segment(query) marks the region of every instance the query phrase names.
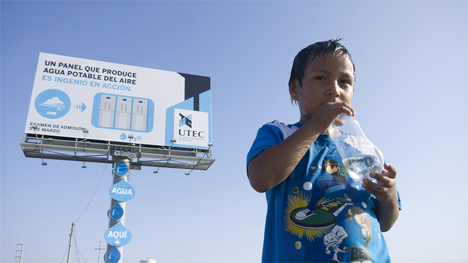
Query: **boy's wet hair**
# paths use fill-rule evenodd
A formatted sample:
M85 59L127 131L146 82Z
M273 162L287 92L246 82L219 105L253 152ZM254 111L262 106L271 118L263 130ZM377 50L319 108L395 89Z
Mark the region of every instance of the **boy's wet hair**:
M308 46L300 51L296 56L293 62L290 78L288 84L290 85L297 79L301 88L302 88L302 81L304 77L306 68L309 63L315 59L315 57L322 55L326 56L328 52L333 52L333 54L339 51L341 56L348 56L353 66L353 72L355 72L355 66L353 62L350 54L346 48L338 42L342 39L336 39L332 40L317 42Z

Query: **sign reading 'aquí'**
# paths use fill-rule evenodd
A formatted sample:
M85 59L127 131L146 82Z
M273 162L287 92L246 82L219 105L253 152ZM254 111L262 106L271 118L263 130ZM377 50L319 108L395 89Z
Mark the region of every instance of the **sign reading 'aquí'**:
M123 246L127 244L131 241L132 237L132 235L129 230L122 225L120 221L117 224L110 228L104 233L104 237L107 243L112 246Z

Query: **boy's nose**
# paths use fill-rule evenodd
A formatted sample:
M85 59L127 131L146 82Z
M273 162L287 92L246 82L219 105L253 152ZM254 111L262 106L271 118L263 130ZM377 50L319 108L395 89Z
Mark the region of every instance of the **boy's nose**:
M333 82L335 83L330 84L329 88L327 92L328 97L329 96L338 97L340 96L339 86L338 83Z

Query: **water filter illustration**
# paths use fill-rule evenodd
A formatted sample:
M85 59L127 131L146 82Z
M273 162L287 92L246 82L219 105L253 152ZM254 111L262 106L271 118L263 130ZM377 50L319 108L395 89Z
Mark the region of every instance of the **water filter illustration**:
M100 108L99 115L98 126L103 127L107 127L112 128L114 124L115 105L116 97L117 96L107 95L101 95L100 102Z
M91 121L93 126L108 129L133 131L146 133L152 131L154 118L154 102L148 98L142 98L109 94L99 93L94 96L92 119Z
M132 125L132 130L142 131L146 131L147 121L148 101L144 99L133 99L133 104Z
M115 128L122 129L130 129L131 114L132 106L132 99L127 97L118 97L117 100L116 112L115 123Z

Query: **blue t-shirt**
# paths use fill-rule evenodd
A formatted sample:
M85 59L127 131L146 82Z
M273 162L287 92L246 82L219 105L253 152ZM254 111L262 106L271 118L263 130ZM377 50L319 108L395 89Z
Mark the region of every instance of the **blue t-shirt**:
M374 210L378 200L363 188L361 184L354 181L350 178L338 152L329 135L321 134L316 140L289 176L283 182L266 192L268 208L266 220L262 262L360 262L390 262L388 250L377 219ZM264 150L279 143L300 128L301 124L286 125L275 120L261 127L247 157L247 164L254 157Z

